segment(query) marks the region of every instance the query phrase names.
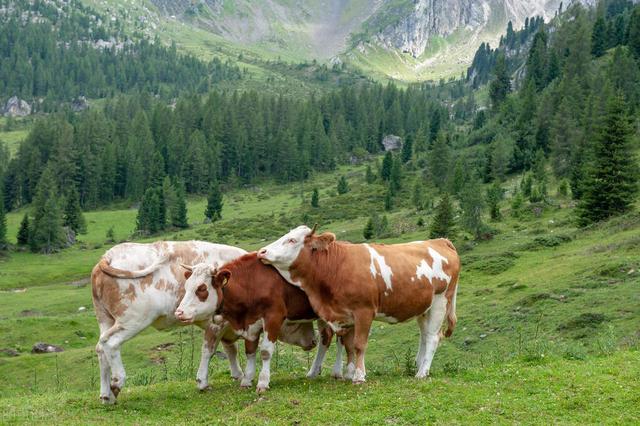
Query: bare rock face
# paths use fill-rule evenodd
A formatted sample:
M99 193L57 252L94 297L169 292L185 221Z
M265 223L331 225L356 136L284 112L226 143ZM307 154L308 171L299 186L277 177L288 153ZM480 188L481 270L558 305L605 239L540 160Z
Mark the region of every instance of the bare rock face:
M25 101L21 99L20 100L17 96L13 96L7 101L3 110L4 115L8 117L22 117L30 115L32 110L30 105Z
M382 143L386 152L387 151L397 150L402 148L402 140L399 136L393 135L386 135L383 139Z
M78 96L80 97L74 99L71 103L71 109L75 112L80 112L85 110L89 108L89 103L85 96Z
M51 353L62 352L65 350L64 349L58 346L42 342L37 342L39 343L34 344L31 352L35 354L42 353Z

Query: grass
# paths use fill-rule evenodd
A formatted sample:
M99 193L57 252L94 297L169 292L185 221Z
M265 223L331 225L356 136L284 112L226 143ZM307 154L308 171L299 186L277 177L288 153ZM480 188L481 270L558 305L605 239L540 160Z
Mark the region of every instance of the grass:
M368 383L360 388L326 378L334 348L329 353L324 377L313 383L303 377L312 356L295 348L278 344L271 390L260 398L252 391L242 391L228 377L225 361L214 358L210 366L214 391L199 395L193 383L201 339L199 330L181 328L163 332L148 330L123 346L123 357L129 380L116 408L98 405L98 368L93 350L98 332L86 279L92 266L110 245L104 243L107 228L114 226L117 240L128 239L134 226L136 210L131 208L87 212L88 232L77 246L49 256L13 251L0 264L0 349L18 350L19 357L0 356L0 418L2 423L42 422L53 418L62 423L102 423L215 422L236 423L350 423L558 423L631 423L638 418L638 395L640 307L640 216L637 212L579 231L573 226L572 211L565 199L559 199L539 213L511 219L508 209L503 209L504 221L490 223L496 234L490 241L474 242L458 231L456 240L463 264L458 301L458 325L453 336L437 350L430 380L416 382L411 376L418 339L417 326L412 322L395 326L379 323L374 324L367 355ZM364 165L343 167L333 173L317 175L303 185L266 183L227 192L221 222L203 225L204 199L189 199L190 229L161 235L163 239L203 239L255 249L301 223L317 222L343 239L362 242L362 230L370 212L382 207L383 185L364 183ZM410 206L412 173L408 172L394 211L387 213L391 226L390 237L383 240L388 243L424 239L427 230L416 226L418 215L430 221L429 212L417 212ZM65 353L33 356L29 349L37 340L63 346ZM341 196L335 193L338 176L346 175L352 191ZM9 234L13 239L23 211L8 214ZM315 210L308 205L312 187L319 187L321 208Z

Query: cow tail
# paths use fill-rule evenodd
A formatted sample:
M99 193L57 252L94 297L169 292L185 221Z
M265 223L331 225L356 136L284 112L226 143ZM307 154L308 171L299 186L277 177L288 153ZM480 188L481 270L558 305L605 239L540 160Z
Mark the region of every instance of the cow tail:
M455 328L457 320L456 311L456 299L458 286L457 278L453 289L449 288L448 290L452 290L446 295L448 300L446 313L447 325L447 329L444 333L445 337L450 337L452 334Z

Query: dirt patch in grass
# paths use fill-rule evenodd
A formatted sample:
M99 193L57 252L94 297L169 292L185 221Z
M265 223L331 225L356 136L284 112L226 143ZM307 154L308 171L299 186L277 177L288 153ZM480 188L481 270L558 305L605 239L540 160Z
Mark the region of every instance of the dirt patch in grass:
M606 321L606 316L602 314L598 313L583 313L562 324L558 326L558 330L562 331L566 331L582 329L587 328L596 328L601 324Z
M504 253L483 257L467 256L464 263L467 269L493 275L499 274L506 271L515 265L515 261L518 257L515 253Z

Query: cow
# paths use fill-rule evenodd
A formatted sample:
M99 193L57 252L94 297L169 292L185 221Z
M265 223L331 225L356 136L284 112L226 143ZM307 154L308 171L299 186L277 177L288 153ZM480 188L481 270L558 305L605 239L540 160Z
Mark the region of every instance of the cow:
M444 335L450 337L456 325L456 298L460 261L455 248L449 240L441 239L389 245L381 244L354 244L337 241L333 233L327 232L317 235L308 226L300 226L258 251L258 256L263 262L274 266L288 282L305 291L315 312L331 326L334 331L353 327L353 334L356 362L353 384L364 383L366 374L364 358L370 329L373 319L396 324L416 317L419 326L421 338L416 359L417 369L416 378L423 378L428 376L433 357L441 337L441 327L446 316L448 327Z
M217 271L210 264L199 264L188 268L190 277L185 284L186 293L175 313L176 317L186 324L216 315L221 315L239 337L244 338L247 357L247 365L241 387L251 387L255 372L256 353L261 332L265 332L260 345L262 362L262 368L257 385L257 392L261 393L269 389L270 375L270 361L283 324L292 323L302 328L302 332L314 337L313 322L317 317L303 291L287 283L275 269L262 263L257 257L257 252L247 254L219 267ZM319 375L323 360L333 335L331 329L323 322L319 322L321 342L315 360L307 375L309 378ZM342 373L341 349L338 342L337 358L332 373L333 377L341 377ZM311 346L303 347L307 351L316 345Z
M106 404L115 403L118 395L124 385L126 375L120 355L120 346L150 325L159 330L182 324L174 317L174 312L183 296L185 279L180 263L190 263L206 262L212 265L220 265L247 253L242 249L230 246L197 241L181 242L167 242L162 241L149 244L125 243L117 245L107 251L93 269L91 277L93 302L100 331L100 336L96 348L100 369L100 400ZM200 364L197 374L198 387L203 391L208 385L208 364L220 340L228 357L232 378L240 379L243 375L237 360L237 349L234 340L235 334L224 324L216 324L209 318L202 318L196 325L205 331Z

